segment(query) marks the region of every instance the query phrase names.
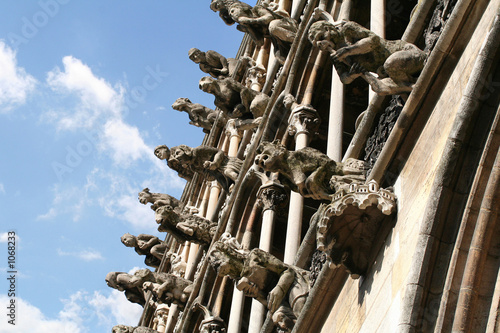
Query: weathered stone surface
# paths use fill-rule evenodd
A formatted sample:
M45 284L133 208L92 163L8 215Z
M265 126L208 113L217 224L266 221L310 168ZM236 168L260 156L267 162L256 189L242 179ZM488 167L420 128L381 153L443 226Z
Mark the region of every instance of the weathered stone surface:
M194 171L190 168L186 168L181 165L178 161L174 159L170 159L170 149L165 145L160 145L155 148L154 152L155 156L162 160L166 160L168 166L172 169L176 171L180 177L187 180L187 181L191 181L194 175Z
M183 145L176 146L170 149L163 144L155 149L155 154L158 158L167 160L167 164L173 169L178 171L179 175L188 173L192 174L197 172L207 177L208 180L217 180L224 190L229 191L229 187L237 178L242 166L242 161L235 157L229 157L221 150L217 148L208 146L201 146L193 148ZM172 168L171 165L179 166L181 169Z
M266 108L270 97L263 93L250 89L241 83L230 77L217 79L208 76L200 79L199 84L200 89L215 96L214 104L227 116L231 118L241 118L245 119L252 118L257 118L262 116Z
M269 253L257 248L250 251L243 250L238 242L228 234L224 234L219 241L215 243L210 252L208 259L210 263L220 276L228 276L236 281L236 286L247 296L254 298L266 306L272 314L276 315L277 325L285 326L283 322L290 324L288 313L298 318L309 292L309 272L300 268L286 264Z
M123 325L117 325L112 328L112 333L158 333L158 331L144 326L135 327Z
M333 176L346 176L344 182L350 177L358 179L362 179L363 169L364 162L352 159L345 164L336 162L332 160L325 154L313 148L308 147L300 149L296 151L289 151L277 141L272 143L264 142L258 147L255 160L255 164L266 171L273 172L279 172L282 177L282 183L288 186L294 191L299 192L302 196L312 198L318 200L330 200L335 191L329 183ZM353 168L358 164L359 170Z
M422 70L427 54L414 45L400 40L389 41L382 38L355 22L351 21L335 24L325 21L318 21L311 25L308 37L312 44L329 53L341 80L344 84L348 84L358 77L361 77L368 82L373 90L380 95L390 95L410 92L416 80L416 76Z
M235 67L236 69L237 60L230 58L226 58L217 52L212 50L204 52L196 48L191 48L188 52L189 58L194 62L198 64L200 68L203 72L208 74L214 78L230 76L234 73Z
M219 15L227 25L238 24L237 29L241 31L249 34L258 47L264 45L264 38L269 37L274 45L276 57L283 63L286 57L297 32L297 23L285 13L279 13L268 5L260 4L253 7L247 4L237 0L212 0L210 7L214 12L219 12Z
M217 316L214 316L207 307L197 302L193 306L194 310L199 310L203 312L203 319L200 324L199 329L200 333L227 333L227 326L223 319Z
M203 128L205 133L209 133L217 117L218 112L202 105L198 103L193 103L187 98L178 98L172 105L173 109L181 112L185 112L189 114L190 124L195 126Z
M373 253L373 246L379 230L384 220L396 210L396 199L391 190L381 189L374 180L366 184L352 184L347 188L340 188L332 198L332 202L323 209L322 215L317 226L317 244L318 250L325 252L333 264L344 265L354 279L365 273L370 263L369 260Z
M145 188L138 194L139 202L145 205L148 203L151 203L151 209L155 210L161 206L167 206L171 209L180 212L184 210L185 206L181 201L167 194L159 193L151 193L149 188Z
M154 273L147 269L141 269L132 274L121 272L112 272L108 273L105 279L108 286L112 288L116 289L120 291L124 291L126 297L130 302L139 304L143 306L146 304L144 292L142 288L143 283L150 281L156 281L156 277Z
M164 254L169 248L165 242L161 241L158 237L150 235L144 234L140 234L136 236L126 233L120 238L123 244L128 247L133 247L138 254L146 256L145 260L145 264L149 266L157 268L159 265Z
M180 213L173 210L166 206L161 206L156 210L155 217L156 222L160 225L157 230L169 233L182 242L189 241L199 244L210 244L217 227L217 223L206 219L199 216L187 213Z
M184 307L188 298L192 291L192 282L176 275L165 273L154 273L155 277L155 281L147 281L143 283L143 289L148 290L152 292L153 298L157 303L168 304L174 303L178 305L182 308Z

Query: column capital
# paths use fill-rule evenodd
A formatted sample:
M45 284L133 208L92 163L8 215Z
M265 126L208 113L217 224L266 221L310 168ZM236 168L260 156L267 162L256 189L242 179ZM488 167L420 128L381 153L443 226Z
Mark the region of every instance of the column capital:
M262 205L264 211L269 209L275 211L284 207L288 200L288 196L285 190L284 186L277 182L273 181L261 186L257 194L258 201L260 205Z
M243 133L240 129L238 125L240 125L239 122L236 121L239 119L229 119L226 126L225 131L226 136L227 136L230 138L235 137L239 137L237 138L241 139Z
M304 133L310 136L314 134L318 131L320 124L320 120L316 110L310 106L306 105L300 105L294 108L289 118L288 133L296 137L299 134Z
M266 68L262 65L258 64L248 69L247 73L247 77L245 81L245 84L247 87L257 91L260 91L265 83L266 79L266 75L267 73Z

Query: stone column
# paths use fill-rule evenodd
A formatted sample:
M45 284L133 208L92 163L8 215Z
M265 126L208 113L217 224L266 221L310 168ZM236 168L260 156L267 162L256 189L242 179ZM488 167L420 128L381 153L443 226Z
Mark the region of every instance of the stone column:
M155 321L155 329L160 333L165 333L166 328L168 319L169 312L169 308L168 305L164 304L159 304L156 309L154 323Z
M231 157L236 157L238 152L239 144L241 140L242 136L242 131L237 128L234 120L231 120L227 122L226 129L225 133L227 137L229 137L230 142L228 152L228 156Z
M290 136L295 136L296 143L295 150L307 147L311 136L319 129L319 119L316 110L309 106L300 105L292 111L289 120L288 132ZM293 264L294 259L300 245L302 224L303 204L303 198L298 192L292 192L290 196L290 201L288 219L286 238L284 260L285 264Z
M263 211L259 247L261 249L270 252L272 245L273 234L276 212L286 204L287 198L283 185L275 182L271 182L268 184L262 185L257 195L258 199ZM259 333L267 312L266 307L257 300L253 299L252 302L248 333Z
M370 30L382 38L385 38L386 34L385 33L385 0L371 0L370 21ZM372 98L377 95L370 87L369 92L369 100L371 101Z
M279 3L278 12L283 13L288 13L289 15L292 5L292 0L280 0Z

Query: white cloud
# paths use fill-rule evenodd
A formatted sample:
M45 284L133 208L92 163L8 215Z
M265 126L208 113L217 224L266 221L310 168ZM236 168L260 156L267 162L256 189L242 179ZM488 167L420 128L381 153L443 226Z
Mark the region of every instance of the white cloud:
M80 333L85 331L81 324L82 321L76 312L69 307L65 307L58 316L60 317L54 319L48 318L41 312L41 310L20 298L16 298L16 317L15 326L6 323L6 318L2 318L2 333L19 332L42 333L65 332ZM10 300L6 295L0 295L0 304L9 304ZM74 315L67 315L64 313L69 313L72 310Z
M86 207L90 204L87 193L87 187L82 188L75 186L65 186L65 184L55 184L52 189L54 196L52 205L46 213L38 215L36 219L39 220L52 220L61 215L66 214L72 214L72 220L76 222L80 220Z
M16 105L24 104L28 94L35 88L36 81L32 76L26 73L25 69L18 67L17 64L16 53L3 42L0 39L0 113L8 112Z
M114 163L123 166L128 166L132 162L136 160L148 157L154 157L152 148L146 145L137 127L129 125L124 122L120 119L116 120L110 120L104 125L102 142L102 146L105 149L109 149Z
M6 194L5 188L3 184L1 182L0 185L0 193L2 194Z
M129 302L126 298L123 293L113 289L110 294L106 296L96 291L88 302L95 310L101 325L110 326L121 324L125 325L136 326L140 318L143 309L140 305Z
M67 252L63 251L60 249L57 250L59 256L70 256L75 257L87 262L97 260L102 260L104 259L99 251L93 249L89 249L76 252Z
M0 243L7 243L9 236L8 232L3 232L5 233L0 233ZM16 236L16 241L17 243L20 239L20 238L16 233L15 238Z
M124 100L123 95L123 89L119 84L115 89L105 80L94 75L91 69L80 60L70 56L63 57L64 72L57 68L47 74L47 82L53 90L63 95L74 95L78 98L78 102L75 108L72 112L65 112L55 113L53 109L43 117L58 120L59 129L63 129L72 130L80 128L91 128L103 117L118 117L123 107Z

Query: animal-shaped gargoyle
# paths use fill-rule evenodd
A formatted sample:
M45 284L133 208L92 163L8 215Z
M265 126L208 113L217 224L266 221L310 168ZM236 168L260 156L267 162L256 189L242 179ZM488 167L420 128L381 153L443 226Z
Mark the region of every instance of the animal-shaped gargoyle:
M190 124L195 126L203 128L205 133L209 133L218 115L218 111L213 110L198 103L193 103L187 98L178 98L172 105L173 109L181 112L185 112L189 114Z
M417 76L422 69L426 58L426 53L410 43L400 40L386 40L355 22L351 21L334 24L327 21L319 21L312 24L308 36L311 43L326 52L330 53L336 69L342 82L348 84L358 77L365 79L374 91L380 95L390 95L411 92Z
M365 162L352 159L350 159L343 163L336 162L320 151L316 149L308 147L300 149L296 151L288 151L278 140L272 143L268 142L262 142L258 148L255 160L256 165L266 171L273 172L279 172L282 179L282 183L288 186L294 191L299 192L302 196L312 198L318 200L331 200L331 197L337 190L329 184L333 176L342 176L344 182L359 181L364 181L363 170Z
M133 247L138 254L146 256L145 260L145 264L151 267L155 267L156 268L160 265L162 258L165 253L169 249L168 245L157 237L152 235L142 234L136 236L126 233L120 238L123 244L128 247Z
M159 303L169 304L174 303L178 305L182 308L184 307L192 291L192 282L176 275L165 273L155 273L156 281L148 281L143 284L143 289L151 291L153 296L153 299Z

